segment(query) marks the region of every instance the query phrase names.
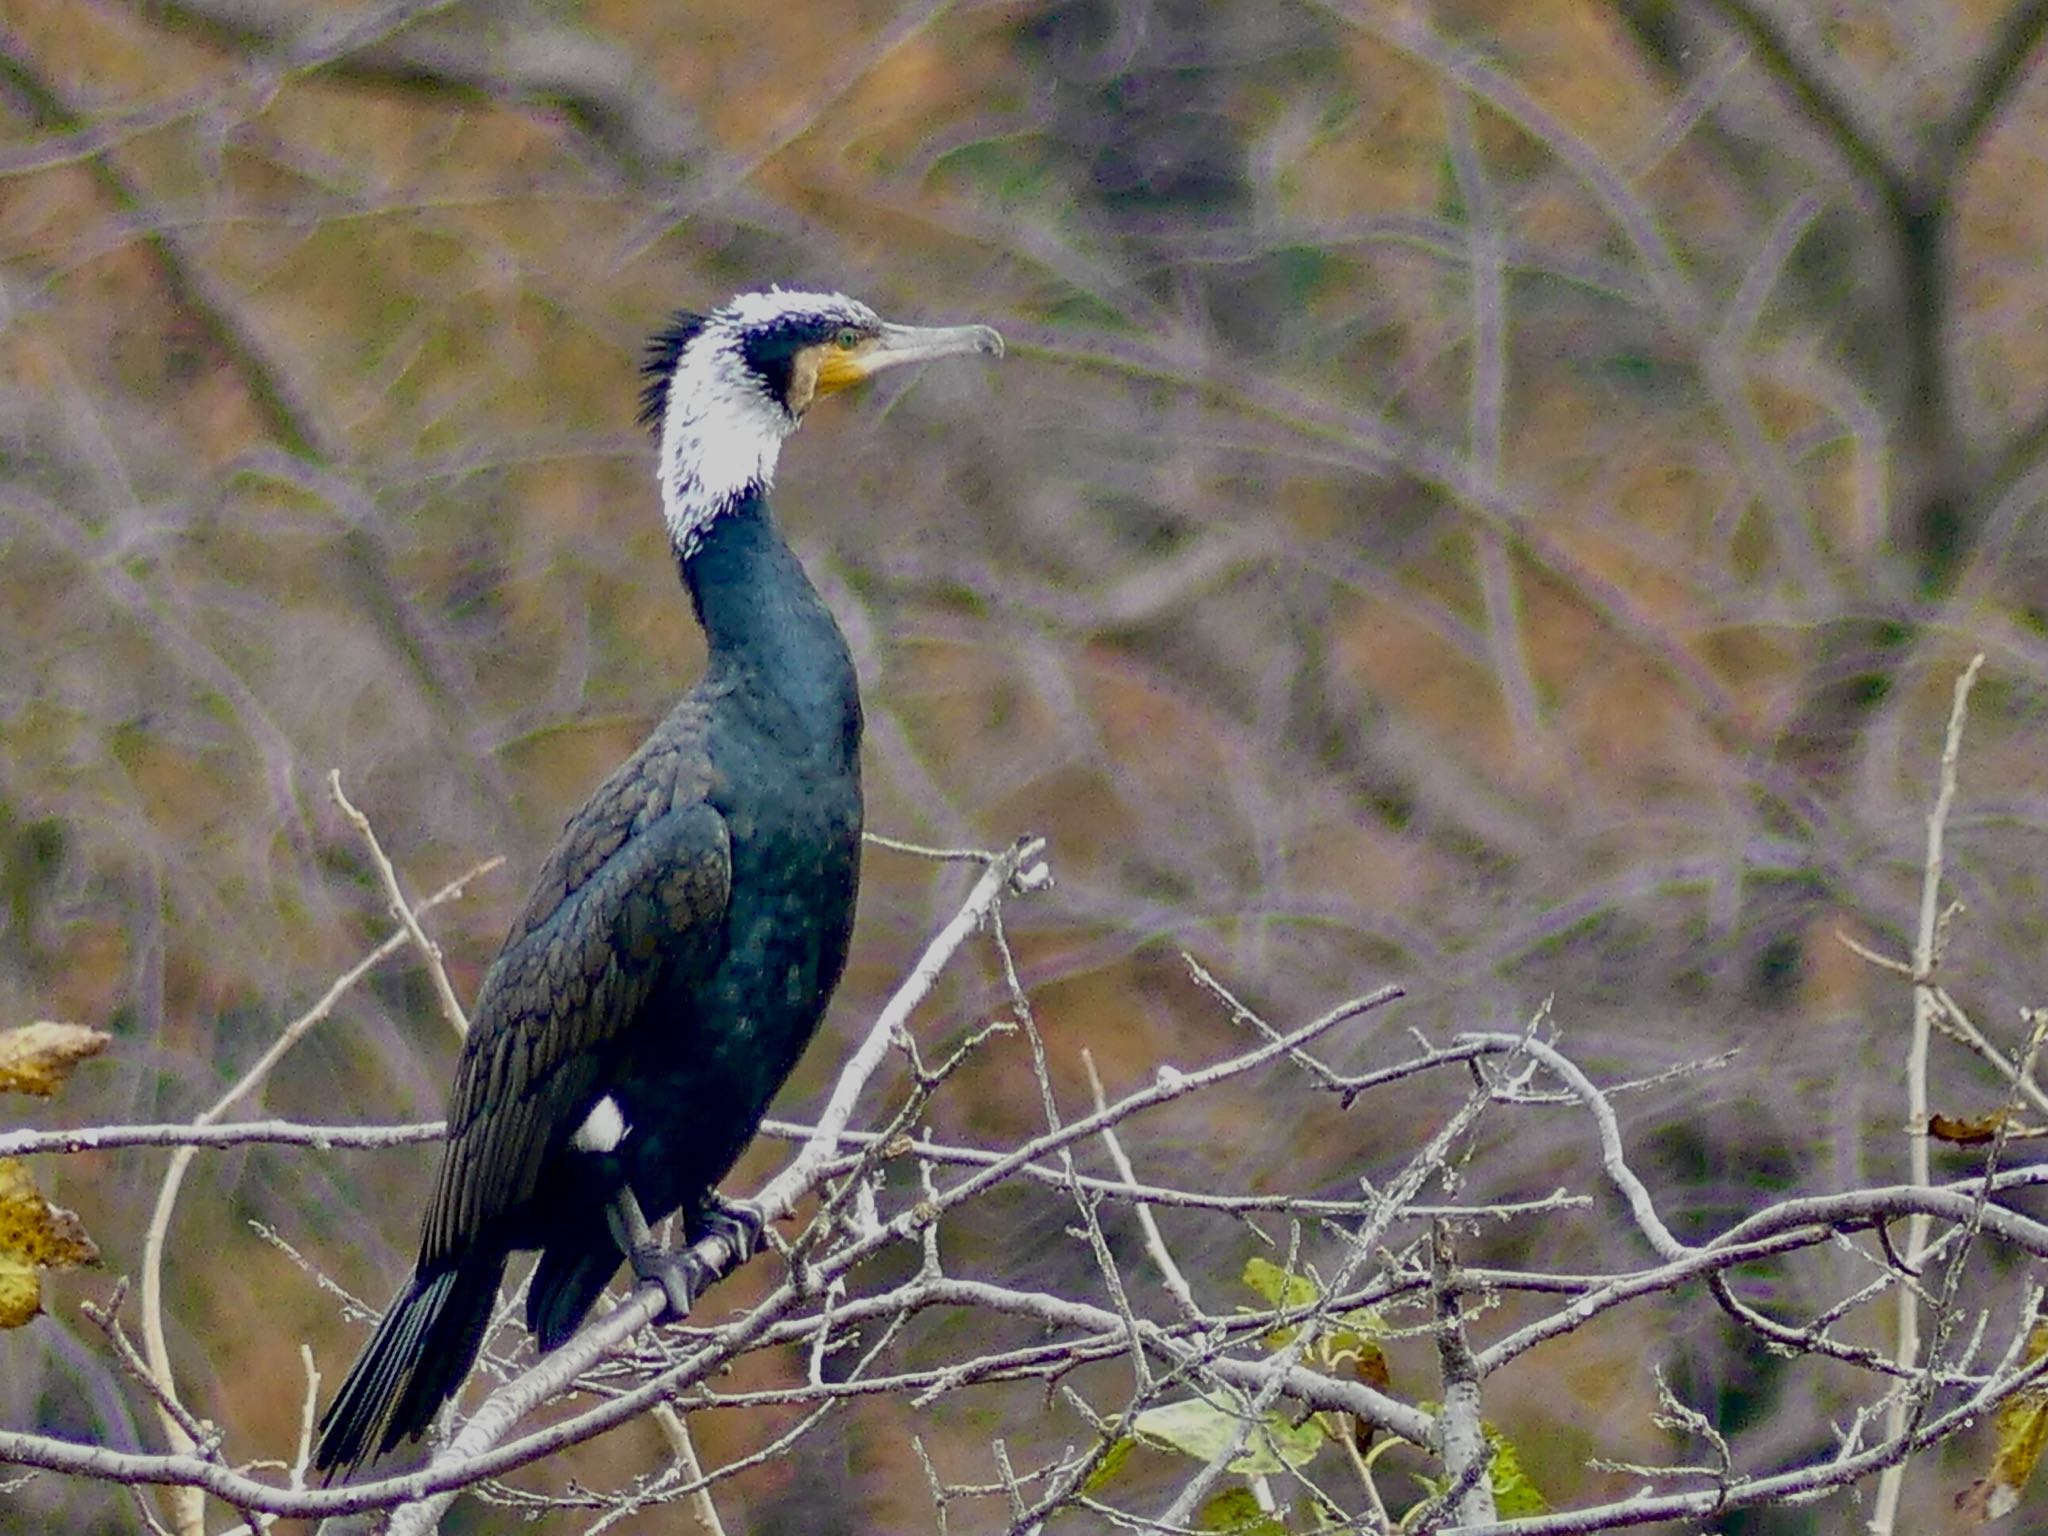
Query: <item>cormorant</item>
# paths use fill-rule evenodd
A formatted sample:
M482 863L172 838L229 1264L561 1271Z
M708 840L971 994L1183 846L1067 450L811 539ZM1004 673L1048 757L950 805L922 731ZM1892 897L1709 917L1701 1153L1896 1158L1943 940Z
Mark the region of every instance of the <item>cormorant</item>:
M927 329L893 325L846 296L775 290L740 295L708 315L681 312L649 345L641 417L658 432L661 500L681 577L709 643L704 677L568 823L480 989L449 1099L447 1138L414 1269L322 1418L314 1468L329 1477L412 1452L472 1367L510 1254L539 1249L525 1310L541 1349L555 1348L579 1326L624 1256L684 1314L704 1277L687 1258L660 1253L647 1226L680 1209L687 1240L723 1230L749 1252L760 1220L714 1194L815 1031L842 970L853 921L863 809L858 758L862 719L856 675L841 631L773 522L766 498L780 448L812 403L889 367L962 352L1002 353L1001 338L985 325Z

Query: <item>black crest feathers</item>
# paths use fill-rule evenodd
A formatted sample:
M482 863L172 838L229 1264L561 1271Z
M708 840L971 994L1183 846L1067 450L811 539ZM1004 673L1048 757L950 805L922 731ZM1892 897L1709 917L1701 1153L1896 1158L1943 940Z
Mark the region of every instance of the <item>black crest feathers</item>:
M707 316L689 311L677 311L664 328L652 337L646 348L641 369L644 379L637 420L659 433L673 377L683 351L708 323Z

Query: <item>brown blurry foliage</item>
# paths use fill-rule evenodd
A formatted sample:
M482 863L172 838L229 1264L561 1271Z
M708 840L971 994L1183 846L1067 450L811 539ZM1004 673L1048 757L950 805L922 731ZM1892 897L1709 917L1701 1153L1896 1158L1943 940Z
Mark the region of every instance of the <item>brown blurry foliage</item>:
M318 788L338 767L419 890L505 851L516 872L442 916L439 937L467 997L558 821L688 681L699 643L677 598L632 402L639 342L667 310L773 280L845 288L906 319L989 321L1013 342L1001 370L943 370L812 420L784 459L779 510L852 637L869 699L871 824L939 843L1049 834L1062 883L1013 933L1062 1093L1083 1094L1083 1043L1114 1088L1216 1043L1174 952L1183 946L1275 1018L1394 980L1411 999L1340 1066L1362 1070L1415 1029L1514 1028L1549 996L1580 1060L1627 1075L1740 1047L1736 1068L1628 1099L1631 1130L1708 1215L1765 1186L1825 1185L1902 1170L1897 983L1839 950L1838 929L1907 952L1939 719L1964 659L1987 652L1947 874L1969 909L1942 972L1979 1018L2008 1021L2042 992L2048 525L2039 508L2048 438L2048 86L2041 0L1586 0L877 3L291 4L283 0L8 0L0 30L0 1017L101 1023L118 1046L61 1105L64 1120L189 1120L386 924L376 875ZM265 1221L363 1295L382 1295L413 1241L414 1159L287 1148L206 1154L173 1234L172 1349L209 1414L250 1434L296 1413L298 1340L339 1363L358 1335L245 1228ZM1220 1099L1153 1131L1139 1161L1193 1187L1342 1187L1444 1110L1420 1093L1372 1119ZM453 1049L420 976L367 989L264 1088L266 1113L382 1121L433 1114ZM1586 1338L1488 1404L1548 1489L1655 1407L1637 1348ZM930 1515L900 1429L881 1408L743 1483L753 1519L910 1528ZM1708 1326L1661 1339L1675 1387L1761 1461L1811 1448L1836 1406ZM131 1443L151 1432L91 1335L59 1308L0 1358L0 1417ZM877 854L838 1019L870 1018L963 877ZM84 1153L50 1176L119 1268L132 1266L162 1154ZM992 1053L965 1068L934 1129L979 1142L1037 1123L1014 1061ZM962 1251L1083 1274L1049 1212L1013 1203L963 1217ZM1527 1121L1465 1175L1492 1196L1550 1190L1578 1143ZM1493 1260L1539 1265L1611 1240L1566 1213L1485 1234ZM120 1525L130 1511L45 1483L18 1497L71 1530ZM2001 1090L1965 1058L1937 1065L1939 1107L1982 1115ZM1000 1005L986 955L942 999L962 1029ZM835 1057L830 1028L791 1093L814 1094Z

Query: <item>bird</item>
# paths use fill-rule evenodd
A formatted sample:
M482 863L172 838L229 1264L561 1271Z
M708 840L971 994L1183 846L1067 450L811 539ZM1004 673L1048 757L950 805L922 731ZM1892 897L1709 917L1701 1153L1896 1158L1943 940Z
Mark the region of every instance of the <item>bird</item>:
M707 1233L726 1235L743 1262L762 1232L761 1213L716 1193L817 1029L843 969L854 921L863 817L860 691L845 636L774 521L767 499L782 445L816 402L888 369L956 354L1002 355L1003 339L987 325L920 327L892 324L845 294L772 289L741 294L707 313L679 311L647 346L640 418L657 436L659 495L674 558L708 646L701 679L567 822L479 989L448 1099L446 1134L413 1269L322 1417L312 1466L326 1481L422 1459L435 1418L460 1389L477 1357L510 1256L537 1249L525 1310L537 1346L552 1350L575 1332L623 1260L664 1290L668 1316L686 1315L707 1276L687 1248ZM686 1240L678 1254L662 1250L650 1226L679 1211Z

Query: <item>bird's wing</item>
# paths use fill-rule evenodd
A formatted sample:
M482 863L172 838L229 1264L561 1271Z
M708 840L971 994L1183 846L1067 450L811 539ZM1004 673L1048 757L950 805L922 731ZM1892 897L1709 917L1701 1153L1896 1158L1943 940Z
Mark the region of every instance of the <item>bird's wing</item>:
M485 979L450 1097L447 1140L439 1181L424 1223L420 1263L428 1271L462 1254L477 1236L534 1195L544 1167L590 1111L622 1035L631 1028L661 972L686 979L694 972L708 973L723 933L731 876L730 842L724 819L702 799L675 804L670 794L616 825L606 825L606 800L628 774L621 772L572 823L520 923ZM550 887L565 866L575 875ZM536 912L554 894L550 911Z
M568 822L533 883L525 909L509 931L504 946L509 950L548 921L632 838L643 835L658 819L710 793L705 739L709 724L707 703L695 692L684 698L646 741L607 778Z

